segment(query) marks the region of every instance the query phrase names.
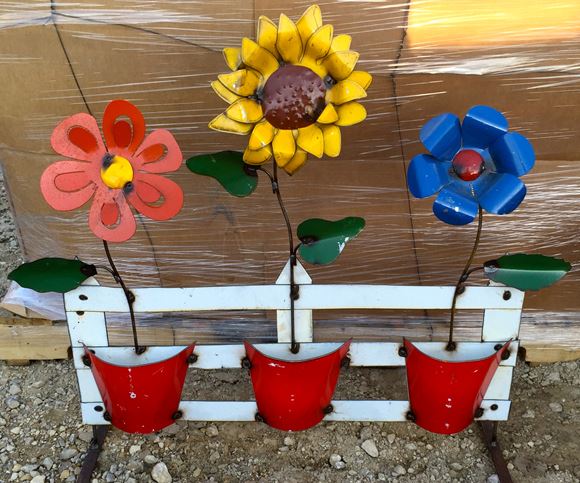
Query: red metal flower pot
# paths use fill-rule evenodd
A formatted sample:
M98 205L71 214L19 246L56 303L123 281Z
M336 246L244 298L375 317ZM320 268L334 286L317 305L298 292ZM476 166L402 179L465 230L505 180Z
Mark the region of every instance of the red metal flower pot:
M145 434L158 431L172 424L179 416L178 410L182 391L189 363L188 359L194 349L195 343L169 358L134 366L118 365L99 357L91 350L85 347L85 355L89 358L91 370L103 400L106 411L105 415L112 425L128 433L140 433ZM140 355L145 359L147 355Z
M412 418L417 425L431 432L442 434L453 434L464 430L474 419L486 392L505 351L507 351L511 341L506 342L501 348L490 355L479 354L472 360L465 361L445 360L448 356L444 350L428 356L405 338L407 380Z
M307 349L307 344L303 344L298 357L307 358L302 360L289 357L284 360L277 355L273 357L262 352L264 345L259 349L245 341L246 353L251 365L250 372L258 409L258 418L270 426L285 431L301 431L317 425L332 408L330 404L337 382L342 362L348 352L351 340L349 340L331 352L324 355L320 355Z

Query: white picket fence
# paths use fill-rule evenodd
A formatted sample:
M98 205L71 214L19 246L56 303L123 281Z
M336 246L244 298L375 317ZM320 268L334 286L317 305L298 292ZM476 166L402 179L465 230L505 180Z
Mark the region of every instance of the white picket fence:
M299 263L295 268L295 283L300 285L300 297L295 302L295 316L296 340L302 344L298 355L290 353L289 266L288 262L276 283L271 285L226 286L190 288L132 288L135 298L134 309L136 313L242 310L277 310L278 344L258 344L258 348L267 355L288 360L297 360L328 353L338 347L338 343L312 343L312 310L361 309L450 309L455 287L443 286L342 285L313 285L307 273ZM141 364L162 360L177 353L183 346L150 346L144 354L137 356L133 347L110 347L105 313L127 313L127 304L122 288L100 287L93 278L82 286L65 294L65 307L79 388L83 422L90 425L110 424L103 419L102 400L90 369L83 364L83 344L98 350L99 357L121 365ZM507 421L510 407L510 391L513 369L516 363L519 331L524 292L502 286L468 287L457 301L457 310L482 309L484 313L480 342L458 342L453 360L473 359L492 354L495 344L512 339L509 358L502 361L486 393L481 407L485 409L497 404L497 409L484 412L481 420ZM336 400L331 402L335 410L324 418L330 421L405 421L410 402L393 400ZM257 410L256 401L182 401L179 407L185 420L208 421L253 421ZM401 343L389 342L363 342L353 341L349 353L351 366L382 367L405 366L405 359L397 354ZM246 356L242 343L231 345L197 345L194 352L199 357L190 367L204 369L241 368L241 360ZM416 344L422 350L435 357L445 352L445 342L425 342Z

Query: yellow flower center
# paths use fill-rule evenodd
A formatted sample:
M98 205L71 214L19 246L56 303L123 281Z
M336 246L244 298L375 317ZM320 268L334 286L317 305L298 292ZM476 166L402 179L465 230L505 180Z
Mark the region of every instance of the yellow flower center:
M106 186L112 189L123 189L128 183L132 182L134 175L133 168L131 164L126 158L116 155L112 157L108 156L107 155L103 162L103 166L101 170L101 178Z

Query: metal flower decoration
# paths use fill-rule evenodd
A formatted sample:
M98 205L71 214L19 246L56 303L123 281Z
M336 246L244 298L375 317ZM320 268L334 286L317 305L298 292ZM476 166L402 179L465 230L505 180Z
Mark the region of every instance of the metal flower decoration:
M82 206L95 196L89 214L89 226L96 236L106 241L121 242L131 239L136 229L136 222L130 206L134 207L138 212L154 220L168 220L181 210L183 203L183 193L178 184L158 174L177 170L183 161L182 153L172 134L164 129L155 130L145 138L145 120L138 108L124 100L113 100L105 109L102 124L104 143L94 116L84 113L76 114L64 120L54 129L51 139L53 150L71 160L56 162L46 169L41 178L40 186L45 199L52 208L63 211L73 210Z
M259 17L256 42L248 38L243 38L241 48L226 48L223 53L232 73L219 75L212 85L216 93L231 105L208 124L211 129L250 136L243 158L247 164L261 165L273 158L279 166L291 175L304 164L309 153L319 158L325 155L336 158L341 150L341 127L358 123L366 119L366 109L356 101L364 97L373 77L366 72L354 70L359 57L357 52L350 50L351 36L345 35L333 36L333 25L323 25L321 11L317 5L310 6L296 24L285 15L281 14L278 26L265 16Z
M467 113L462 124L455 114L446 113L432 119L421 128L420 139L430 154L421 154L413 158L408 169L408 183L411 193L418 198L423 198L439 193L433 205L433 213L443 222L454 225L464 225L474 221L480 207L490 213L503 215L510 213L519 206L526 193L526 187L519 177L529 172L534 167L535 157L533 148L527 139L519 133L508 131L508 122L502 114L491 107L480 105L471 108Z

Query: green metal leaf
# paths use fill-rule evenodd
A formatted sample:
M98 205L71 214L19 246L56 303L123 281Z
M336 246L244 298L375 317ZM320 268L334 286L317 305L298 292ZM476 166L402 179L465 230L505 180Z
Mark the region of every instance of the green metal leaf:
M234 151L223 151L215 153L193 156L186 161L188 168L194 173L215 178L226 190L229 194L239 197L244 197L249 195L256 189L258 182L258 178L255 167L244 163L243 158L243 153Z
M539 254L515 254L513 255L505 255L496 260L487 261L484 265L484 273L488 278L492 280L520 290L538 290L549 286L553 284L563 277L571 268L571 264L564 260L556 258L544 256Z
M8 275L9 279L17 282L20 286L34 290L37 292L53 292L64 293L76 288L88 278L97 274L95 266L87 264L79 260L73 260L58 258L44 258L28 263L22 264Z
M299 252L302 259L311 264L328 264L334 261L340 254L348 241L356 237L363 229L365 225L365 219L357 217L348 217L337 221L330 221L322 219L309 219L302 222L298 227L297 234L302 244L300 247Z

